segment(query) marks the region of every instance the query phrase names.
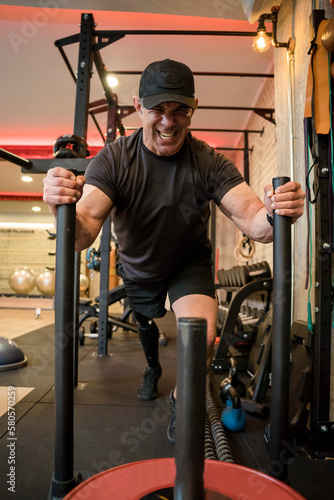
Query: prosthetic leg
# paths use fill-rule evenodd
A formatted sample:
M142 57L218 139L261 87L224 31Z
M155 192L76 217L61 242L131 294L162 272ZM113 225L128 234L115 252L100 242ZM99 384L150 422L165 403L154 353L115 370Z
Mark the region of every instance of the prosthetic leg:
M158 390L157 385L162 373L162 369L159 362L159 331L157 326L153 320L139 313L134 313L137 321L139 337L142 345L147 362L147 366L141 383L138 390L138 398L142 400L150 400L155 399L158 395Z

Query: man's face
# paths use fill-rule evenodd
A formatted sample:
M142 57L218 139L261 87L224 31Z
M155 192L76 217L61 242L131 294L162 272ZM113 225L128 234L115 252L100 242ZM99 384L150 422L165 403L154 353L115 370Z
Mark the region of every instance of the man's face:
M195 110L183 104L176 102L166 102L158 105L151 109L147 109L141 106L139 99L135 96L134 104L142 120L143 126L143 140L146 147L152 152L160 156L171 156L178 152L181 148L187 135L193 114Z

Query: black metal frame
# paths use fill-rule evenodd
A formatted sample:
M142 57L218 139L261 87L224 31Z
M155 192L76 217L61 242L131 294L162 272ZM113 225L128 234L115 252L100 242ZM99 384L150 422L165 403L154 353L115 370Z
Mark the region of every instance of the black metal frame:
M328 152L330 145L330 136L318 135L319 148L318 152L320 160L315 177L315 190L319 190L315 207L315 309L313 356L313 390L311 432L314 450L317 457L326 456L328 452L334 453L334 420L330 421L330 381L331 349L331 303L333 299L331 295L332 285L331 281L332 263L332 257L330 245L330 232L328 212L328 200L329 178Z
M315 210L315 284L314 307L313 344L313 390L311 410L311 441L312 445L309 453L316 458L323 458L334 453L334 421L330 419L330 402L331 332L331 324L332 320L331 313L333 306L333 289L331 281L333 248L330 239L329 192L330 187L329 170L331 166L329 157L332 130L327 135L317 134L313 126L314 149L316 149L317 165L314 171L314 190L317 194L314 206ZM315 36L321 22L325 17L325 10L313 10L312 15L313 27ZM332 109L334 104L333 96L331 93ZM330 118L333 124L333 117Z
M233 298L230 302L229 308L224 325L224 332L226 333L226 337L232 337L233 335L236 322L242 304L246 298L255 293L265 291L269 293L273 290L273 278L264 278L262 279L258 279L247 284L237 290ZM228 348L225 339L221 336L215 356L215 357L212 363L212 368L215 373L223 373L226 369L226 356Z

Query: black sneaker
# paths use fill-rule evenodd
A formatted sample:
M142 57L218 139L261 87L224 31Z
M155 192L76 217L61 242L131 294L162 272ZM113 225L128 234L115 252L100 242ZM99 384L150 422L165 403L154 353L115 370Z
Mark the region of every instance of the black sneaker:
M158 381L162 373L162 369L159 364L158 367L154 368L147 366L144 373L142 381L139 387L137 396L141 400L151 400L155 399L158 395L158 391L157 387Z
M167 430L167 436L168 440L172 443L175 443L175 432L176 426L175 428L176 418L176 400L174 396L174 389L173 389L170 394L170 404L172 416Z

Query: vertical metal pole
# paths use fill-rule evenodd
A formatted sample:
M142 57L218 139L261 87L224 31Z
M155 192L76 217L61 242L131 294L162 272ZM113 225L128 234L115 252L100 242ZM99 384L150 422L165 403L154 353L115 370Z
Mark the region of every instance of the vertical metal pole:
M74 353L73 372L73 384L75 388L78 383L78 360L79 338L79 312L80 290L80 267L81 253L76 251L74 259L75 264L74 265L74 301L73 324L74 337L73 342Z
M215 284L216 282L216 268L217 264L216 245L216 206L214 202L212 200L211 204L211 208L210 227L210 239L212 247L212 271L214 282Z
M98 355L102 356L107 354L108 350L108 307L109 305L108 301L109 295L109 275L110 253L111 222L111 217L109 216L104 223L103 226L101 238L101 256L100 279L99 317L98 336Z
M93 46L92 42L94 33L94 20L92 14L82 14L81 19L81 25L79 45L78 70L76 84L76 98L74 124L74 134L86 139L87 135L89 101L90 89L90 82L92 74L93 54L92 48Z
M205 413L206 367L206 339L207 323L205 319L199 318L180 318L178 324L177 375L176 452L175 460L176 466L176 476L174 488L174 500L204 500L204 482L203 478L204 466Z
M315 209L315 281L318 285L315 289L315 308L314 333L314 366L311 435L315 452L320 457L333 451L334 435L332 427L334 421L330 417L331 384L330 380L331 364L331 296L332 251L330 243L329 190L329 171L330 165L328 160L329 136L319 134L317 138L318 142L319 165L316 170L315 183L315 190L319 189Z
M290 360L291 312L291 218L274 213L273 236L273 304L272 365L271 410L270 435L270 454L269 473L277 479L287 482L288 476L288 453L286 446L289 440L289 382ZM290 181L289 177L274 177L273 182L274 192L280 186Z
M75 216L76 208L74 203L73 205L59 205L57 212L56 265L55 323L55 448L55 457L54 470L51 487L52 498L61 498L74 488L76 481L73 471L74 454L73 389L74 378L73 371L74 338L73 333L75 295L74 294ZM78 73L76 83L76 97L74 127L74 133L86 139L87 134L88 108L93 59L92 46L94 27L94 20L92 14L82 14L79 44Z
M55 318L55 453L54 472L52 480L52 498L63 498L75 485L75 477L73 471L73 307L74 285L74 255L75 233L75 204L58 206L57 215L56 262Z
M249 167L249 136L248 131L244 131L244 178L245 180L248 185L250 184Z

